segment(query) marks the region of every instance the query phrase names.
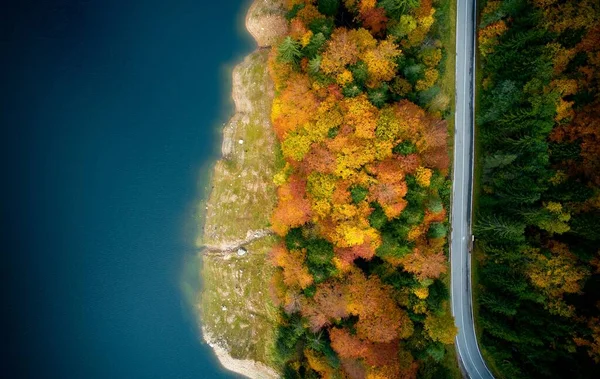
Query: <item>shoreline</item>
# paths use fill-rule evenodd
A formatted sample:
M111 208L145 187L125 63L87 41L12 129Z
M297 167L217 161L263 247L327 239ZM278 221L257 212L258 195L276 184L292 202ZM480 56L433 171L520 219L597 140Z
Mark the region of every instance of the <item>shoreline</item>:
M214 182L218 164L235 154L235 145L233 136L235 131L233 125L240 119L249 114L253 108L252 101L243 98L243 86L238 72L250 57L258 52L269 51L273 43L288 31L287 21L283 16L284 0L255 0L250 3L244 19L244 26L246 31L255 41L256 47L238 63L234 65L231 71L231 93L230 98L233 102L233 115L226 120L220 128L221 140L220 155L216 156L216 160L210 164L206 171L207 182L202 190L198 215L199 219L196 246L200 251L223 252L231 251L252 241L272 234L271 230L260 229L248 230L244 237L218 244L206 243L205 238L207 226L207 212L210 198L214 190ZM270 99L269 104L272 100L273 94L269 94Z
M202 335L205 342L213 351L223 368L235 373L249 378L274 379L279 378L279 374L272 368L260 362L249 359L237 359L232 357L226 348L222 346L217 342L213 342L210 333L202 326L201 331Z
M234 105L234 113L222 127L221 155L210 168L208 175L211 181L207 184L204 200L200 203L197 245L199 249L198 254L204 265L204 259L213 259L225 261L236 255L236 250L242 247L267 238L273 234L268 228L246 228L239 236L240 229L244 229L244 225L238 227L233 236L219 230L224 228L223 222L217 222L214 208L227 208L227 204L218 200L224 197L216 192L216 186L223 183L218 179L233 174L225 167L231 159L244 161L247 152L244 148L242 138L236 143L236 133L240 129L252 127L252 114L263 110L264 104L251 97L247 89L255 83L245 83L248 68L252 69L257 56L265 62L259 62L266 65L266 56L265 51L287 31L287 21L283 16L283 0L254 0L248 9L244 21L246 30L256 42L256 48L232 69L231 94ZM202 285L202 289L196 304L202 340L211 347L216 357L224 368L243 376L253 378L276 378L280 376L276 370L264 363L256 360L233 358L228 341L221 336L215 336L215 331L210 331L204 319L202 299L206 286ZM273 95L271 90L261 96L268 101L269 113ZM258 120L263 125L271 129L270 118ZM204 268L199 274L201 283L205 280ZM272 88L272 82L266 73L267 80ZM226 278L234 282L236 278ZM256 189L251 187L248 192ZM227 286L228 282L221 285Z

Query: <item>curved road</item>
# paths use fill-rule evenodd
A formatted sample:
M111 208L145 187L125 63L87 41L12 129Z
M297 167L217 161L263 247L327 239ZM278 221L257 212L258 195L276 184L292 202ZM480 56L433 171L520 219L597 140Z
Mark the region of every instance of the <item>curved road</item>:
M477 378L494 379L486 366L479 349L475 333L472 308L471 275L471 255L469 250L471 242L471 206L472 194L474 107L474 58L475 0L457 0L456 63L456 101L453 181L451 250L451 290L452 310L458 330L458 334L455 341L460 365L469 378Z

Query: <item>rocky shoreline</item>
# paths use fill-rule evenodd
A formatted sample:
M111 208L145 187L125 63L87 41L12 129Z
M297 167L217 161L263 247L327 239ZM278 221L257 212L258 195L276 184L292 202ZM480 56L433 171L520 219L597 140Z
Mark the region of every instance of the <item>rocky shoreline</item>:
M215 164L210 194L206 203L205 225L198 243L202 250L204 288L198 303L203 340L212 348L224 368L250 378L278 378L278 372L268 365L268 341L272 331L274 309L263 291L271 275L266 263L266 256L273 242L267 223L275 201L275 194L272 178L276 168L275 157L276 142L270 122L270 108L274 92L266 67L268 48L287 32L287 21L284 16L283 0L255 0L250 7L245 20L246 28L256 41L258 48L234 68L232 84L232 96L235 106L235 113L223 129L222 158ZM244 254L235 254L242 249Z
M236 359L231 356L226 346L222 346L219 342L215 342L217 339L212 336L208 330L203 327L202 330L203 337L208 345L212 348L219 361L224 368L249 378L274 379L279 377L277 371L261 362L249 359Z

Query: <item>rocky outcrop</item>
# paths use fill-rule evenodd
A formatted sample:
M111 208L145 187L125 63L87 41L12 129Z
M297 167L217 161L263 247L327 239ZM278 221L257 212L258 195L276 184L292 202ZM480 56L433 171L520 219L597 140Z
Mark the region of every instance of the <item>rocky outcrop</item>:
M288 23L284 16L285 15L284 0L255 0L248 12L246 19L246 28L255 39L259 47L267 47L273 45L280 38L287 33L288 27Z
M218 345L210 345L215 352L220 362L225 368L229 370L251 378L261 378L267 379L280 377L276 371L262 363L253 360L245 359L235 359L230 356L227 351Z

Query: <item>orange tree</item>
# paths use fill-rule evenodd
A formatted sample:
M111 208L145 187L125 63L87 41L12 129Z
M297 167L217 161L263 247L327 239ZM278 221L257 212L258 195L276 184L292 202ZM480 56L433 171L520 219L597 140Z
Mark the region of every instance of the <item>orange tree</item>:
M272 228L283 240L272 252L272 263L278 268L271 284L272 299L282 310L274 356L286 376L325 377L413 378L419 375L433 377L446 375L441 362L445 350L442 345L451 343L456 332L447 309L447 290L442 281L447 269L447 207L449 194L446 121L426 110L439 92L437 81L444 59L444 52L435 32L435 9L430 1L321 0L289 0L288 5L289 33L271 53L268 66L276 88L271 119L287 165L276 177L278 203L271 220ZM421 44L428 37L434 46Z

